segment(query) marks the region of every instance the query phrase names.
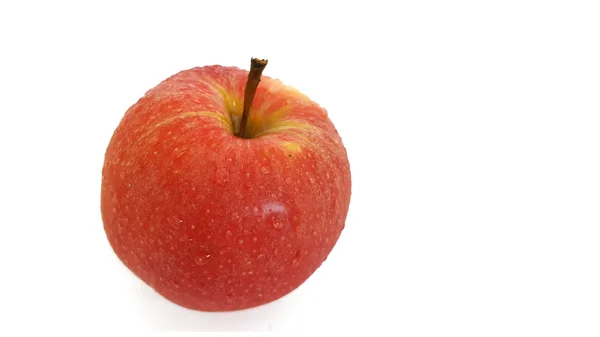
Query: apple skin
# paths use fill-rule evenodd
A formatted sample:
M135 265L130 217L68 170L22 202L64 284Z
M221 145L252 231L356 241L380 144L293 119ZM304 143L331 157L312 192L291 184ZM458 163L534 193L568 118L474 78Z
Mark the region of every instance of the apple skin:
M344 227L351 197L351 174L346 150L339 135L324 109L304 95L278 80L263 76L254 99L248 123L253 139L243 139L234 135L242 110L243 97L248 71L237 68L215 65L184 70L158 84L127 110L109 142L102 171L101 212L107 238L115 254L125 266L167 300L186 308L203 311L233 311L259 306L279 299L297 288L317 270L330 254Z

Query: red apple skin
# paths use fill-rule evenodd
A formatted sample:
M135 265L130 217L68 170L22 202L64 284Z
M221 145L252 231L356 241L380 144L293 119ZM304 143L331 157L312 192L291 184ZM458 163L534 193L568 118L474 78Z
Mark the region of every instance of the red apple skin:
M351 195L351 174L346 150L325 109L297 91L275 79L263 76L256 94L248 125L254 138L244 139L234 136L233 130L242 113L242 102L248 71L234 67L206 66L183 71L169 78L150 90L136 103L128 109L114 133L105 154L101 190L101 213L107 238L116 255L126 267L166 299L185 308L203 311L233 311L259 306L276 300L296 289L312 275L328 257L344 228Z

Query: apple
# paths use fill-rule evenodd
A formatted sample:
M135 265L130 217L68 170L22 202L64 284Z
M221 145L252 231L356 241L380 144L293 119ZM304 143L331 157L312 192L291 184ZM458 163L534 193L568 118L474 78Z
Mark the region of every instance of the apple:
M345 225L351 194L351 174L346 149L325 109L297 90L276 79L261 76L267 60L252 59L250 71L219 65L197 67L179 72L151 89L125 112L106 149L101 182L101 214L107 239L115 255L130 271L167 300L185 308L203 311L231 311L255 307L277 300L299 287L322 265L334 247Z

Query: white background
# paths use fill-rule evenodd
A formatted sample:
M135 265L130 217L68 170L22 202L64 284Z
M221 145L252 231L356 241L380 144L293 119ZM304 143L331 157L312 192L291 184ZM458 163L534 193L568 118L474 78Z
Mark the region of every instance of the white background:
M448 1L278 2L275 1L113 2L4 1L0 6L0 328L6 332L35 329L41 332L76 330L150 331L255 330L290 331L386 331L402 336L596 336L600 334L600 12L598 1ZM299 289L275 303L238 313L210 314L188 311L165 301L129 273L113 254L104 235L99 209L100 181L104 150L124 111L151 87L180 70L214 63L247 68L252 56L270 59L265 75L282 79L327 108L348 149L353 177L353 195L345 231L326 263Z

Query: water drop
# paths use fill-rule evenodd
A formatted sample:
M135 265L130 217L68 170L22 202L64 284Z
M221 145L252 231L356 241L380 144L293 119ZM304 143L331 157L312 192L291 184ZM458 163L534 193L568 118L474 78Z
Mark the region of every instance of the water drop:
M194 258L194 262L198 265L203 266L201 265L206 265L210 260L211 254L205 253L201 253L203 254L198 255Z
M285 181L287 184L291 184L292 182L292 181L291 177L287 177L286 176Z
M270 172L269 168L268 168L264 166L262 167L261 168L261 172L264 174L269 174Z
M220 185L224 185L228 183L229 181L229 171L228 167L220 167L217 172L217 184Z
M282 204L278 202L268 202L262 206L262 217L265 222L271 224L275 229L280 229L287 225L289 221L288 219L287 208Z
M296 266L297 265L299 264L301 255L300 250L297 250L292 260L292 265Z
M242 217L241 219L241 215L237 212L233 212L232 216L231 217L232 221L234 224L238 224L241 223Z
M176 157L176 159L180 158L189 152L189 150L184 150L180 152L179 152Z
M167 217L167 221L170 226L176 229L180 228L182 223L183 223L183 220L176 216L172 216L174 215Z

